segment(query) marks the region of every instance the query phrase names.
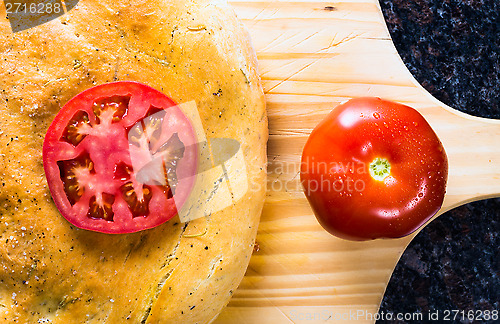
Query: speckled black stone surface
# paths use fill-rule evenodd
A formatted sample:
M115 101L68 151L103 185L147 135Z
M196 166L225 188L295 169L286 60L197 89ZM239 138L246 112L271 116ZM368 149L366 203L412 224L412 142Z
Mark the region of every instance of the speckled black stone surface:
M412 242L397 265L389 284L380 309L380 314L395 314L423 313L423 323L500 323L500 314L496 322L492 316L486 321L488 312L500 312L500 199L490 199L465 205L443 214L423 229ZM380 0L382 10L395 45L408 68L419 82L432 94L447 105L476 116L500 119L500 0ZM376 323L409 323L414 321L393 319L380 321ZM437 312L439 316L433 322L428 316ZM445 321L445 316L448 312L450 321Z
M438 99L457 109L479 116L494 118L500 118L500 1L496 0L380 0L381 7L394 42L407 67L422 85Z

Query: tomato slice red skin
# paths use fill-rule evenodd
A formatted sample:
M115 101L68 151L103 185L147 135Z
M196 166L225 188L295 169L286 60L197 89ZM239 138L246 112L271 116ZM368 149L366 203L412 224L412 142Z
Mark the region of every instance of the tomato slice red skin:
M303 150L301 169L301 181L307 198L320 224L333 235L350 240L369 240L379 238L399 238L410 234L423 225L439 211L444 199L448 174L448 161L443 145L431 127L419 112L410 107L378 98L356 98L338 106L313 130ZM390 175L382 181L376 180L371 176L368 167L375 158L387 159L391 166Z
M182 114L174 101L162 93L146 85L131 81L119 81L104 84L85 90L67 102L54 119L45 136L43 147L43 163L49 189L55 204L62 216L72 224L80 228L104 233L115 234L131 233L155 227L173 218L177 213L177 209L187 197L193 184L193 177L185 176L178 192L177 199L167 198L161 188L152 187L153 197L149 203L149 215L134 217L122 198L118 197L120 188L126 182L118 177L106 183L98 183L98 187L104 188L104 193L109 197L108 186L115 197L113 207L114 214L113 221L92 218L87 216L85 203L92 199L93 192L88 188L83 195L87 200L82 203L71 203L65 191L60 168L62 164L58 162L76 157L93 145L100 146L98 150L93 150L90 155L95 161L93 166L98 173L102 174L113 175L115 171L117 162L113 164L107 160L124 161L131 164L126 131L143 118L152 106L163 109L179 120L173 130L169 130L164 132L178 132L187 150L181 167L183 175L192 175L196 174L197 158L196 137L192 126L186 116ZM97 100L115 96L130 97L130 107L115 126L102 130L109 131L109 141L104 141L97 138L85 138L76 146L64 141L66 127L76 113L80 111L86 111L92 124L98 123L97 118L93 113L92 104Z

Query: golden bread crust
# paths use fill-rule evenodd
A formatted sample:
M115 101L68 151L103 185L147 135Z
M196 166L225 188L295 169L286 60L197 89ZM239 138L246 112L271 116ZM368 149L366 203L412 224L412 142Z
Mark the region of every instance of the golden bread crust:
M250 258L265 194L265 174L267 127L264 98L257 72L256 58L246 33L225 1L102 1L80 0L78 7L61 17L40 26L13 34L2 6L0 10L0 153L0 283L0 321L26 323L49 320L53 323L207 323L215 318L241 280ZM125 235L109 235L77 229L60 216L51 199L43 171L41 148L45 132L56 113L72 97L88 87L117 80L132 80L147 84L161 91L179 103L195 100L207 138L234 138L240 142L251 187L237 203L210 216L182 224L177 218L151 230Z

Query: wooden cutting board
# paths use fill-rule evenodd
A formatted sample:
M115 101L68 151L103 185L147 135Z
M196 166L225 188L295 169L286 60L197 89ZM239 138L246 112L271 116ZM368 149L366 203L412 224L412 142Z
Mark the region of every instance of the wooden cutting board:
M447 194L441 213L471 201L500 195L500 121L477 118L456 111L436 100L419 85L403 64L390 38L377 0L311 1L236 1L231 1L238 15L248 27L258 56L263 83L267 95L270 135L268 147L269 167L268 193L257 238L259 250L254 253L245 277L228 306L216 320L216 324L317 323L343 320L347 322L372 323L395 265L412 237L395 240L379 240L368 242L351 242L335 238L325 232L317 223L301 189L298 173L301 153L308 135L318 122L339 103L350 98L362 96L377 96L409 105L419 110L429 122L442 141L448 154L450 167Z

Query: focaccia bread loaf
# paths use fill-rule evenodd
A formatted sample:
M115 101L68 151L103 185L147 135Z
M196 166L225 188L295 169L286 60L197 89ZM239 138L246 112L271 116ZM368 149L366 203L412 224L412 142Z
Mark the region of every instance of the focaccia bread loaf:
M141 1L81 0L77 7L60 17L37 27L13 33L4 8L0 8L0 323L206 323L212 321L228 301L244 275L252 250L265 195L267 123L264 98L256 68L256 59L247 34L225 1L179 0ZM79 229L73 226L60 215L50 196L42 165L42 146L46 130L56 114L69 99L92 86L118 80L129 80L141 82L161 91L179 103L195 101L206 134L211 137L236 139L241 145L250 186L243 197L234 204L209 216L183 223L175 218L153 229L131 234L110 235Z

